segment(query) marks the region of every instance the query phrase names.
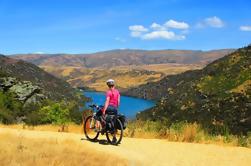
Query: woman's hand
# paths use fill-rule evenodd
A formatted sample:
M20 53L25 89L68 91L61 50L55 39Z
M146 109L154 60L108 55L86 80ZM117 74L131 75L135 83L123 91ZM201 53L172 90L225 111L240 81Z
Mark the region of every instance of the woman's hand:
M106 115L105 114L105 109L103 107L102 112L102 116Z

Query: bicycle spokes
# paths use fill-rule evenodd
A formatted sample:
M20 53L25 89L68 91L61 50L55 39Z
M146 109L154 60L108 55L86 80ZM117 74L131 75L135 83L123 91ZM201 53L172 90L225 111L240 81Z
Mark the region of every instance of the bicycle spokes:
M99 132L96 132L95 128L96 122L96 120L92 117L94 116L89 116L86 120L84 126L84 132L87 138L88 139L92 141L96 140L99 134Z

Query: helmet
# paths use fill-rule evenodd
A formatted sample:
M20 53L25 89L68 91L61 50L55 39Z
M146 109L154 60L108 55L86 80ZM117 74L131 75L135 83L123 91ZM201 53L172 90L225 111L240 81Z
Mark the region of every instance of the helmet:
M107 85L110 86L114 86L115 85L115 81L112 79L108 79L106 82Z

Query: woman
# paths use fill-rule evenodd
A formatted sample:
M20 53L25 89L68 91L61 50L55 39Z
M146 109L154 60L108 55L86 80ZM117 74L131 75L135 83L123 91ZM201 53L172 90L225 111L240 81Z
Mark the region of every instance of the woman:
M104 118L105 114L112 115L117 115L118 111L118 108L120 104L120 94L118 90L116 89L115 88L115 81L111 79L110 79L106 81L106 83L109 89L106 93L106 99L104 107L102 110L102 112L98 112L97 115L100 116L102 115ZM100 125L100 122L97 122L96 127L100 132L102 125ZM102 121L101 117L100 120Z
M107 87L108 85L109 89L106 93L106 100L103 110L102 109L103 115L108 114L117 115L118 109L120 102L120 94L118 90L116 89L115 88L115 81L111 79L110 79L106 81Z

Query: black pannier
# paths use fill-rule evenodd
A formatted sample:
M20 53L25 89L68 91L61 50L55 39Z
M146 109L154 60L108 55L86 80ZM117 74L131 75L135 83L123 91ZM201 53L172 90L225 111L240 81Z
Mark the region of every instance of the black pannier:
M126 116L122 114L118 114L117 116L120 121L121 121L123 128L123 130L126 129L127 125L127 120ZM118 124L118 126L119 126L119 125ZM120 129L120 128L119 127L119 129Z

